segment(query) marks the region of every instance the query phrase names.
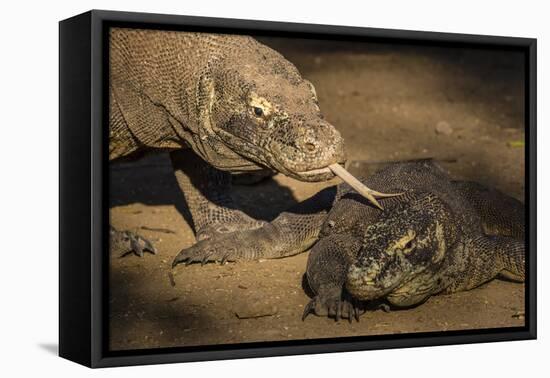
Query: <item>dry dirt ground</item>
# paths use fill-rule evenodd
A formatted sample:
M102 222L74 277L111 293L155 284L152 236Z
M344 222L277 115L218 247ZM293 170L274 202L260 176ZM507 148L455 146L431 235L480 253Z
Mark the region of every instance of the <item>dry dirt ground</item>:
M155 155L133 163L114 164L111 168L111 222L117 228L135 230L156 243L158 255L110 257L110 346L114 350L249 342L520 326L524 324L524 284L496 280L469 292L433 297L419 307L387 313L380 310L367 312L358 323L336 322L330 319L311 316L302 322L302 311L309 298L302 284L308 253L285 259L229 264L170 268L173 257L182 249L194 244L194 236L186 217L185 202L178 190L166 155ZM431 157L441 160L452 175L493 186L523 201L524 193L524 63L521 55L513 52L326 42L294 40L263 39L297 65L304 77L315 83L322 112L339 129L345 138L352 172L365 175L374 166L367 163ZM258 218L273 219L279 212L337 181L319 184L300 182L278 175L257 185L235 187L234 197L246 212ZM241 320L237 314L265 315Z

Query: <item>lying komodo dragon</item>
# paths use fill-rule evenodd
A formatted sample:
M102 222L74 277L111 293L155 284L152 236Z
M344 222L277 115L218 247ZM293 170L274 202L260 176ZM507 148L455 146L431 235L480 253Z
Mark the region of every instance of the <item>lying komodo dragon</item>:
M110 116L109 161L132 157L150 151L169 151L176 177L190 211L198 241L236 230L251 230L262 226L266 223L253 219L237 209L228 193L231 182L230 173L266 170L276 171L303 181L322 181L335 177L328 166L345 161L343 140L337 130L322 117L313 85L301 77L297 69L281 55L250 37L244 36L113 28L110 33ZM118 231L111 228L111 250L142 255L144 250L156 252L151 243L135 233Z
M312 246L307 265L307 280L315 295L305 308L304 319L310 312L336 318L358 319L360 308L367 301L386 299L392 306L405 307L421 303L432 295L445 294L471 289L500 275L523 282L525 274L524 209L520 202L497 191L469 182L453 181L432 161L418 161L391 165L371 176L365 183L386 191L405 192L402 196L382 200L385 210L379 210L345 185L326 189L300 205L297 211L284 213L270 224L253 231L237 232L215 241L205 240L182 252L175 258L174 265L183 262L231 261L264 258L276 258L296 254Z

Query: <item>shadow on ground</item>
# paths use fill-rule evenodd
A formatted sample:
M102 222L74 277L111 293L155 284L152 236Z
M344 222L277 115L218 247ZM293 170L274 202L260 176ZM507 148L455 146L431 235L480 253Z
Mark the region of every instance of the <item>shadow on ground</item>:
M39 346L38 347L45 351L49 353L57 356L59 353L59 347L57 343L41 343L37 345Z

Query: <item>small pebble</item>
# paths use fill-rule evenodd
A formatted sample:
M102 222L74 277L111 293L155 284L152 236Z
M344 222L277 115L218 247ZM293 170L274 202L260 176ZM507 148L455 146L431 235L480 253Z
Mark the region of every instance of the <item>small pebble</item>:
M435 130L437 134L447 135L447 136L452 134L453 130L449 123L445 121L441 121L436 124Z

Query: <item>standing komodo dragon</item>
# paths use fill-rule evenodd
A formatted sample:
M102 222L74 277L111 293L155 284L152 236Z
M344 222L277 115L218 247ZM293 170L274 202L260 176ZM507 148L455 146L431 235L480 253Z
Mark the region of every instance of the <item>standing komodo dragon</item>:
M238 230L253 230L270 224L252 218L235 208L229 194L230 172L243 172L269 169L303 181L322 181L335 177L328 166L345 161L344 144L339 132L321 116L313 85L301 77L297 69L281 55L250 37L244 36L113 28L110 33L110 114L109 161L135 156L151 150L169 150L176 177L190 210L198 241ZM133 252L141 256L145 250L155 253L155 249L147 240L129 231L122 232L111 228L111 249L126 253Z
M433 295L472 289L500 275L522 282L525 276L524 207L520 202L499 192L471 182L453 181L432 161L392 164L371 176L365 183L386 191L405 192L402 196L382 200L385 209L380 211L345 184L324 190L298 206L296 211L283 213L266 229L233 233L216 240L205 240L182 252L175 258L174 265L183 262L231 261L264 258L275 258L296 254L313 246L307 262L307 280L315 295L304 310L304 319L310 312L336 318L359 319L359 310L366 301L385 299L393 306L406 307L421 303Z

